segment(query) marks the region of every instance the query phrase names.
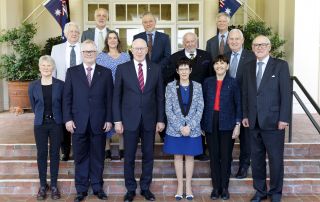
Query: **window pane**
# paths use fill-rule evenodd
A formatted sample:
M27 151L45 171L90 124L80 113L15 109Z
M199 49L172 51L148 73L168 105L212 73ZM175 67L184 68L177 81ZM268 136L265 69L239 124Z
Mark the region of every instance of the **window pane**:
M153 16L158 20L160 20L160 5L158 4L150 4L150 12L152 12Z
M135 4L128 4L127 7L127 21L137 20L137 5Z
M180 28L179 27L177 36L178 50L184 49L183 48L183 38L184 34L188 33L186 32L191 32L197 34L195 35L199 36L199 29L197 28ZM198 43L197 48L199 45Z
M161 20L164 21L171 21L171 5L169 4L162 4L161 7Z
M88 21L95 21L94 17L94 13L97 8L98 8L98 5L96 4L88 4Z
M138 7L138 11L139 17L142 17L143 13L147 12L148 10L148 5L146 4L139 4Z
M156 30L159 32L161 32L166 34L169 35L170 39L171 37L171 28L160 28Z
M199 19L199 4L189 4L189 21L198 21Z
M178 4L178 21L187 21L188 19L188 4Z
M126 5L125 5L120 4L116 5L116 21L125 21L126 19Z
M133 36L139 33L140 32L138 28L118 28L114 29L119 33L120 40L121 42L121 46L123 51L126 51L131 48L132 43L133 39Z

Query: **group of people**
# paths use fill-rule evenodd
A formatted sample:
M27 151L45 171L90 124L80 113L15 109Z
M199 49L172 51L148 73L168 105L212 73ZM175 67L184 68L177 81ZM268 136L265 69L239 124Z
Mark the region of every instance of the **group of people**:
M137 183L134 172L137 147L141 141L142 161L142 172L139 183L141 195L147 200L152 201L157 200L150 189L153 169L155 133L160 133L164 141L163 152L174 156L174 164L177 180L176 200L186 199L193 200L192 179L195 158L201 160L210 159L211 176L213 189L209 198L227 200L231 197L228 190L231 173L232 152L235 139L240 137L240 157L239 170L234 177L245 178L251 161L253 184L256 193L250 201L258 202L270 196L273 202L281 201L283 178L284 129L288 126L290 114L290 78L288 65L285 61L270 57L271 44L267 36L258 35L252 43L252 51L243 49L244 37L239 29L228 30L230 18L225 12L218 14L216 20L219 33L207 42L206 52L197 48L197 35L188 31L183 37L183 49L171 55L170 36L155 30L156 20L150 11L143 14L142 21L145 31L134 36L130 55L121 49L121 44L118 33L105 27L108 14L106 9L100 8L95 11L96 27L84 31L79 43L80 30L78 24L71 22L65 25L64 31L67 41L52 48L51 56L46 55L39 58L39 69L42 77L29 85L29 95L32 107L35 114L34 127L40 183L37 200L46 200L48 190L51 189L51 198L55 200L61 197L57 184L59 165L59 159L68 161L72 144L75 172L76 202L83 201L87 195L90 185L96 197L104 201L108 198L103 188L104 158L111 160L110 138L116 134L119 138L119 158L124 160L124 178L127 191L123 201L133 201L136 195ZM50 141L50 160L51 186L47 184L47 169L48 141ZM266 153L268 154L270 170L270 187L268 192L266 184ZM184 168L186 173L185 193L183 176ZM209 157L205 154L208 146Z

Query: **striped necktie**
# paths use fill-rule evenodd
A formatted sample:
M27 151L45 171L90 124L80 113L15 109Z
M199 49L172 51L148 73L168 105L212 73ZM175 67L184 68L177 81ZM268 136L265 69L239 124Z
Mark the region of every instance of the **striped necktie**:
M138 75L139 85L142 92L143 92L144 88L144 77L142 67L143 66L140 62L138 65L139 69L138 67Z

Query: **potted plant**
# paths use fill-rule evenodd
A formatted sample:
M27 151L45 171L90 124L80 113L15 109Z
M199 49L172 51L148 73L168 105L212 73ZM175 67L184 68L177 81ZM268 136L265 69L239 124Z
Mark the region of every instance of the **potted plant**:
M9 30L4 30L0 32L0 44L6 44L10 48L7 54L0 55L0 78L6 79L8 82L9 100L10 110L19 107L23 109L31 109L28 97L28 85L30 81L35 80L39 78L38 64L38 60L41 55L40 47L32 41L37 31L35 24L24 23L20 26Z

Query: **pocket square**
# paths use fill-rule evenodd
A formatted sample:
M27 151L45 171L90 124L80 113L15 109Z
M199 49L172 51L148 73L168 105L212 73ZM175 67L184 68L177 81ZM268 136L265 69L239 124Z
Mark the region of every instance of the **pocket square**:
M272 75L273 79L275 76L276 75Z

